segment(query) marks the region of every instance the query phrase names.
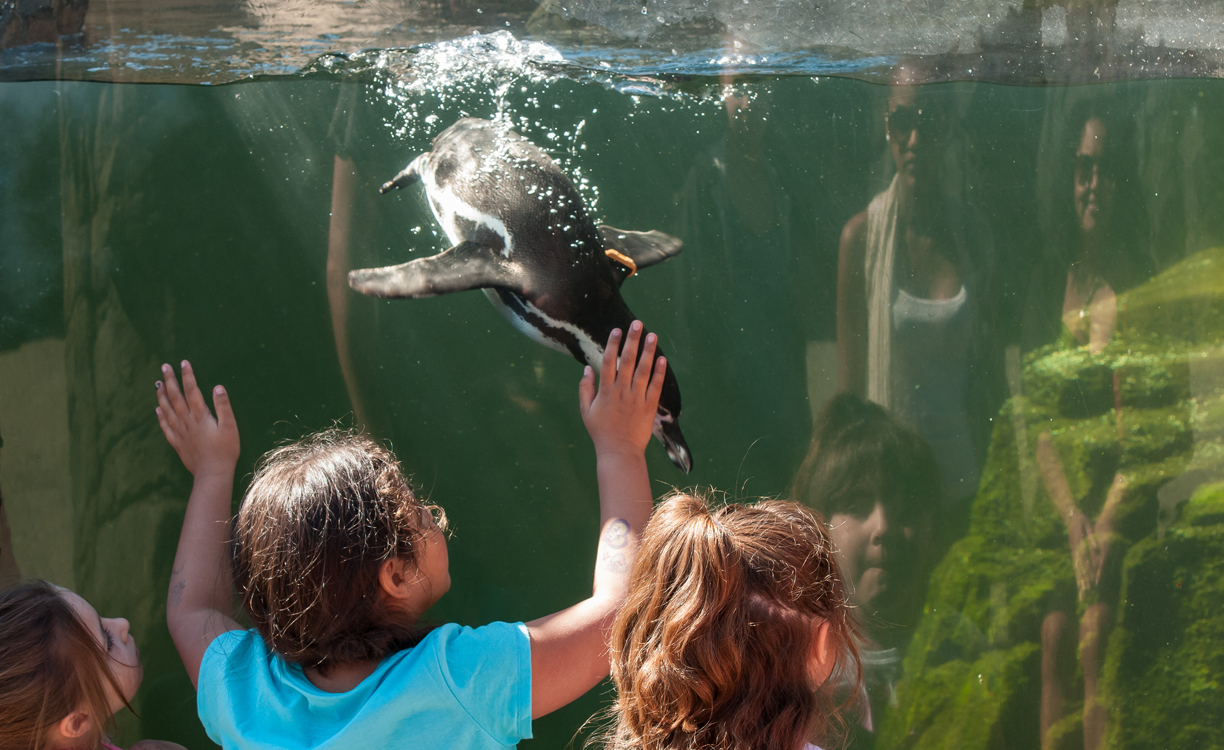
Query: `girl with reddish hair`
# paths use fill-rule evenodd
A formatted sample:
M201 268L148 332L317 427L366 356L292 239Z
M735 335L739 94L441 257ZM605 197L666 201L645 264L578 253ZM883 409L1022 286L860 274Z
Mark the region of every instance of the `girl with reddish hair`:
M794 502L768 501L711 508L705 498L677 492L658 506L645 530L632 572L627 598L615 621L611 638L612 676L618 695L613 708L615 723L604 738L609 750L805 750L811 743L834 743L848 726L844 714L861 699L862 670L855 642L861 641L823 521L812 511Z

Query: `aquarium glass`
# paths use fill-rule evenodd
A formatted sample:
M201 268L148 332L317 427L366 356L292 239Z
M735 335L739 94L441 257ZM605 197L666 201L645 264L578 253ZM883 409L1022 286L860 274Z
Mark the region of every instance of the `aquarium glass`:
M886 0L700 0L300 1L17 0L0 5L0 577L38 576L78 591L103 614L127 617L144 656L145 682L114 736L122 747L146 737L207 749L192 689L165 627L166 588L192 479L163 439L153 413L159 364L190 359L204 386L227 386L243 439L235 508L261 454L284 442L337 423L362 429L392 447L421 494L448 511L452 589L425 617L430 623L532 620L589 595L599 517L593 448L578 413L579 363L522 336L475 290L426 299L378 300L348 288L347 271L427 257L451 246L419 185L381 195L379 189L460 117L490 118L541 147L575 183L594 222L679 237L683 252L624 281L623 298L660 340L683 395L682 426L694 463L685 475L654 441L646 451L656 498L676 488L713 488L729 501L793 497L825 514L864 632L865 697L848 741L856 749L1123 750L1224 748L1224 4L1217 0ZM581 747L613 695L610 682L537 723L527 748Z

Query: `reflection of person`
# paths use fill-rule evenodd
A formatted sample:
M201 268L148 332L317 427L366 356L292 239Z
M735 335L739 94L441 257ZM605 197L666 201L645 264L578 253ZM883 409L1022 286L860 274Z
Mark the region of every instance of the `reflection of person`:
M1125 158L1130 137L1127 118L1113 115L1106 106L1091 102L1073 111L1067 154L1054 168L1058 174L1047 215L1047 229L1054 258L1033 277L1022 330L1024 348L1030 349L1064 336L1095 353L1101 351L1114 335L1117 316L1116 295L1145 278L1147 269L1132 246L1140 232L1134 223L1141 215L1130 200L1136 181L1132 161Z
M168 364L158 385L158 417L163 433L195 477L170 583L166 621L192 681L198 685L200 717L212 738L224 745L292 747L401 745L407 728L421 747L502 748L531 735L531 720L560 708L591 688L608 673L605 627L623 599L640 532L653 508L644 452L651 435L667 363L655 358L656 340L636 320L624 337L617 330L609 337L596 392L596 376L588 367L579 385L580 411L596 448L601 508L601 530L592 596L567 609L527 624L496 623L475 629L449 624L430 630L419 628L417 619L450 589L445 534L407 484L394 457L367 438L333 430L273 451L258 468L233 524L233 577L226 569L231 496L240 440L227 393L218 386L214 391L215 420L185 361L182 391ZM237 584L244 607L258 630L244 631L231 619L231 583Z
M1114 518L1129 482L1122 473L1116 473L1095 522L1077 506L1050 433L1042 432L1037 441L1036 459L1046 491L1066 525L1079 602L1083 608L1078 630L1078 653L1083 676L1084 700L1082 717L1084 750L1098 750L1103 747L1107 731L1108 713L1099 700L1098 683L1102 675L1106 642L1113 616L1114 589L1117 583L1111 569L1110 548L1114 533ZM1064 699L1074 676L1075 644L1067 637L1068 615L1061 610L1047 614L1042 626L1042 697L1040 713L1042 748L1054 748L1057 742L1050 730L1065 716Z
M1066 345L1084 347L1097 354L1113 339L1117 328L1117 295L1143 278L1147 269L1133 243L1142 233L1135 224L1142 212L1133 209L1133 190L1137 181L1131 159L1125 158L1132 138L1128 125L1129 117L1114 115L1106 100L1090 100L1072 111L1066 149L1053 174L1046 221L1053 251L1059 254L1033 277L1022 332L1027 349L1059 339ZM1123 473L1116 473L1094 520L1078 506L1050 432L1040 433L1034 454L1043 486L1065 526L1074 570L1079 608L1078 639L1069 635L1072 605L1048 613L1042 624L1042 694L1040 724L1043 747L1052 748L1058 740L1052 731L1067 712L1063 703L1075 681L1077 654L1083 681L1083 743L1085 750L1097 750L1104 745L1109 718L1097 689L1104 665L1104 652L1118 594L1117 555L1110 555L1116 512L1129 484ZM1113 382L1117 399L1118 379Z
M805 407L805 345L796 300L789 287L795 276L791 223L791 201L771 152L771 83L738 84L724 76L722 93L727 129L720 139L700 154L688 176L681 197L683 224L677 230L688 246L703 248L702 263L691 265L691 275L677 283L692 286L692 293L677 292L677 296L691 301L681 312L693 317L689 327L696 335L707 336L708 346L719 356L706 373L712 385L736 396L726 402L722 417L728 433L736 436L741 451L760 439L754 458L772 463L761 472L782 477L796 458L794 435L807 430L809 417ZM710 305L710 295L717 297L717 304ZM750 381L760 387L743 388Z
M810 451L798 471L792 489L792 497L815 508L827 519L852 602L867 616L873 640L882 645L903 645L921 609L926 557L930 542L930 523L939 493L938 473L931 450L918 435L899 422L878 405L844 393L831 400L815 423Z
M986 351L987 294L985 280L993 247L988 232L977 214L958 200L942 174L941 159L949 125L935 92L905 84L912 72L902 67L888 101L887 134L897 172L889 186L846 224L841 237L838 277L838 342L841 388L880 404L916 430L933 450L940 469L943 502L955 510L952 525L961 526L967 517L967 499L976 491L981 465L979 454L989 427L981 423L992 405L978 405L988 392L993 360Z
M354 420L359 428L369 429L371 415L365 406L359 386L349 335L349 299L351 293L347 283L349 267L349 236L354 210L354 184L357 178L356 166L351 156L355 110L358 105L357 85L342 86L329 134L334 142L336 150L333 160L332 198L329 227L328 254L326 264L326 282L334 338L338 360L353 410Z
M939 495L938 471L931 450L918 435L875 404L845 392L832 399L815 422L810 449L793 482L790 496L815 508L829 521L829 532L851 600L863 617L869 644L863 647L862 654L871 713L866 717L865 728L874 730L872 715L895 705L895 685L900 677L905 648L921 613L930 561L935 553L931 524Z
M106 733L114 715L134 698L143 676L139 653L125 618L101 618L94 608L77 594L41 581L22 584L0 594L0 717L0 748L82 748L115 750ZM181 745L148 740L135 744L131 750L182 750Z
M849 700L839 705L833 690L848 680L852 687L860 684L857 625L836 568L832 544L819 517L796 502L766 501L750 505L732 504L712 510L705 499L677 492L658 506L645 530L624 606L617 615L611 634L612 674L617 696L606 744L610 750L689 750L695 748L802 750L815 739L827 746L844 727L844 714L860 692L852 688Z

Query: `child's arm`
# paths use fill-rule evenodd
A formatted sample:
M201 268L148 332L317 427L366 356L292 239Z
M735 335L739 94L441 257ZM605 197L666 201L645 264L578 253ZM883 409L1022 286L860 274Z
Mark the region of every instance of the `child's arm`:
M597 684L610 671L605 635L627 592L629 575L637 550L639 537L653 507L644 451L651 436L666 366L664 357L655 361L656 336L647 335L640 361L634 365L643 326L636 321L631 325L618 366L617 354L622 333L615 329L609 338L601 368L598 395L593 370L587 367L579 388L581 414L596 447L601 523L592 597L553 615L527 623L531 641L532 715L535 719L571 702Z
M162 432L195 478L173 566L167 602L167 625L194 687L198 682L199 666L209 645L219 634L240 628L228 615L233 611L232 582L229 559L231 503L235 471L239 450L239 437L228 395L220 385L213 390L216 419L209 410L188 362L182 362L183 391L179 387L171 366L162 365L163 381L157 382L158 419Z

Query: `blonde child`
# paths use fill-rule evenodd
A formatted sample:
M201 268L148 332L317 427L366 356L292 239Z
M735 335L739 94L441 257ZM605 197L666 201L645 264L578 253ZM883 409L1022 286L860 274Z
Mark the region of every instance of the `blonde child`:
M496 623L473 629L450 624L425 632L416 620L449 589L447 549L439 512L418 502L391 455L363 437L331 432L273 452L262 460L230 531L230 499L240 443L227 393L219 386L214 391L215 420L208 409L188 363L182 363L182 391L168 365L158 386L160 428L195 477L167 597L167 618L172 637L198 693L199 714L209 735L225 748L331 749L388 748L492 748L510 746L531 735L531 720L563 706L590 689L609 671L604 633L623 598L639 535L653 505L643 451L651 435L666 363L655 359L656 337L648 335L637 359L642 328L635 320L621 348L621 331L613 331L602 364L597 394L593 370L586 368L579 387L581 414L596 447L601 523L592 596L562 611L525 624ZM230 618L232 581L256 630L244 631ZM233 576L227 565L232 538Z
M604 739L609 750L802 750L814 741L828 742L845 729L844 715L861 693L862 672L856 647L859 636L823 521L811 511L793 502L765 501L750 505L730 504L712 511L704 498L677 493L661 503L644 532L625 603L616 618L611 639L612 675L617 691L613 724ZM834 690L847 698L839 704Z
M0 592L0 750L117 750L105 732L115 713L130 704L144 676L138 651L125 618L101 618L93 607L77 594L42 581L31 581ZM146 740L133 746L132 750L183 750L176 744Z

